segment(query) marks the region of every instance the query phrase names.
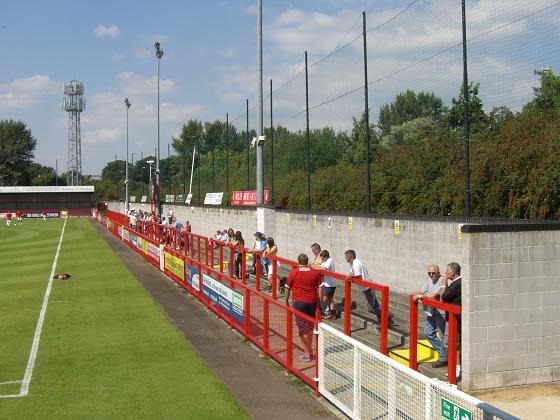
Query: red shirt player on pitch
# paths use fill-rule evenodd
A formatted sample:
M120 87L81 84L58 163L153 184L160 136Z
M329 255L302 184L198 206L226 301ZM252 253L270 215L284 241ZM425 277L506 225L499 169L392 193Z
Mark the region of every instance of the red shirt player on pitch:
M23 213L23 211L22 210L17 210L16 212L16 216L17 222L16 224L22 225Z
M9 227L11 223L12 215L11 211L8 211L5 216L6 222L6 226L8 226Z

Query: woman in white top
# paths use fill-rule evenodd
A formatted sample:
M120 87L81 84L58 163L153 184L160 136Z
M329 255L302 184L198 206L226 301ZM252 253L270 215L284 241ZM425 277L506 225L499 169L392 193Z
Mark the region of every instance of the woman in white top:
M325 274L323 277L323 282L321 285L321 293L323 302L326 307L324 311L324 318L329 319L336 318L336 309L334 301L334 295L336 288L336 279ZM335 271L334 263L327 250L322 250L319 255L322 261L321 265L317 269L324 271Z

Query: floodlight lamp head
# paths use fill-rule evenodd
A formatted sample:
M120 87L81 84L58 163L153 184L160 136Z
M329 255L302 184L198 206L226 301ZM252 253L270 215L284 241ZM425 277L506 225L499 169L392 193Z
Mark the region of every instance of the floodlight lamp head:
M155 42L154 44L156 56L159 59L161 59L163 55L163 51L160 47L160 43L159 42Z
M125 104L128 110L129 107L130 109L131 104L128 98L125 98L123 99Z
M260 135L262 136L258 136L257 142L258 146L263 146L266 140L266 139L265 135Z
M147 160L146 163L151 166L154 162L154 160Z
M257 143L257 139L258 141L257 137L253 137L251 141L251 148L256 147Z

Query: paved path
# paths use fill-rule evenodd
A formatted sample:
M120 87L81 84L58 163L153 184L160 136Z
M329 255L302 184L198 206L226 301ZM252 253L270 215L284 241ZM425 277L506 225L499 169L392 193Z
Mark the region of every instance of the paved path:
M237 401L247 412L252 419L272 419L289 418L308 419L345 417L333 414L333 409L328 409L328 402L322 399L317 400L309 387L293 377L285 375L281 367L267 358L260 358L254 348L247 344L239 334L232 330L194 297L187 293L141 257L125 245L117 238L94 221L91 222L126 266L158 304L216 376L227 386Z

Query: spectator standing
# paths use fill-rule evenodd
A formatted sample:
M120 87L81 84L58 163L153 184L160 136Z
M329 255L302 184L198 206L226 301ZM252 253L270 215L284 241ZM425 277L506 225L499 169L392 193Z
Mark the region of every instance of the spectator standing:
M286 286L287 290L285 300L286 305L289 306L290 297L293 293L293 308L296 310L314 318L315 316L320 297L320 291L321 277L319 271L311 269L308 265L309 260L307 254L300 254L298 257L298 267L296 267L290 272ZM296 322L300 338L302 342L304 350L304 354L299 359L306 362L312 361L314 357L313 350L313 323L302 318L296 315Z
M168 210L167 219L168 225L172 225L173 213L173 211L171 207Z
M129 217L130 227L132 230L136 230L137 220L137 218L134 212L131 212L130 216Z
M311 267L314 268L319 268L323 262L321 257L320 254L321 250L321 246L317 243L312 243L311 248L313 255L313 259L311 262Z
M323 314L325 319L329 319L336 318L336 309L334 301L334 295L336 288L336 279L323 273L323 281L321 284L321 301L324 306ZM331 258L328 250L323 250L319 253L322 260L321 265L315 269L323 271L335 271L335 267L333 259Z
M266 247L266 243L264 234L259 231L256 231L253 236L255 237L255 242L252 249L253 249L253 251L263 252ZM256 267L257 253L253 253L252 258L252 274L255 274L256 270Z
M432 346L438 353L438 361L432 364L432 367L437 368L447 366L447 350L444 342L445 328L446 326L445 311L425 306L423 308L426 318L425 335ZM438 265L433 264L428 267L427 273L429 277L426 282L423 288L416 293L413 298L417 301L420 301L424 298L435 298L437 297L443 282Z
M188 254L190 251L190 242L191 240L190 235L192 228L190 222L187 220L185 224L184 229L186 232L186 248Z
M356 258L356 254L354 250L347 250L345 253L345 259L350 265L348 280L356 279L360 279L371 282L371 278L369 276L367 268L362 264L360 260ZM368 312L376 315L379 323L381 323L381 309L375 293L372 289L366 286L357 286L363 292L366 302ZM393 315L390 311L388 316L389 320L389 326L394 325Z
M272 288L272 268L270 264L275 263L270 260L269 256L276 256L278 252L278 247L275 243L273 237L268 237L265 242L266 244L265 250L263 252L263 266L265 267L265 271L264 271L267 275L267 279ZM280 287L279 283L277 287Z
M461 283L462 279L461 274L461 267L457 262L452 262L447 265L445 273L445 278L442 283L439 294L442 301L448 303L461 306L461 298L462 294L461 289ZM461 337L461 318L460 314L457 318L457 331L458 333L457 338L458 348L459 350L457 360L458 361L457 368L457 377L460 376L461 369L460 365L461 357L460 359ZM446 314L447 321L449 318L449 314Z
M231 244L234 248L234 277L240 279L241 277L240 272L240 268L242 261L243 254L242 250L238 249L238 247L245 247L245 241L242 235L241 231L236 231L234 238Z
M230 227L227 231L228 239L227 241L228 243L234 240L235 234L234 229Z

